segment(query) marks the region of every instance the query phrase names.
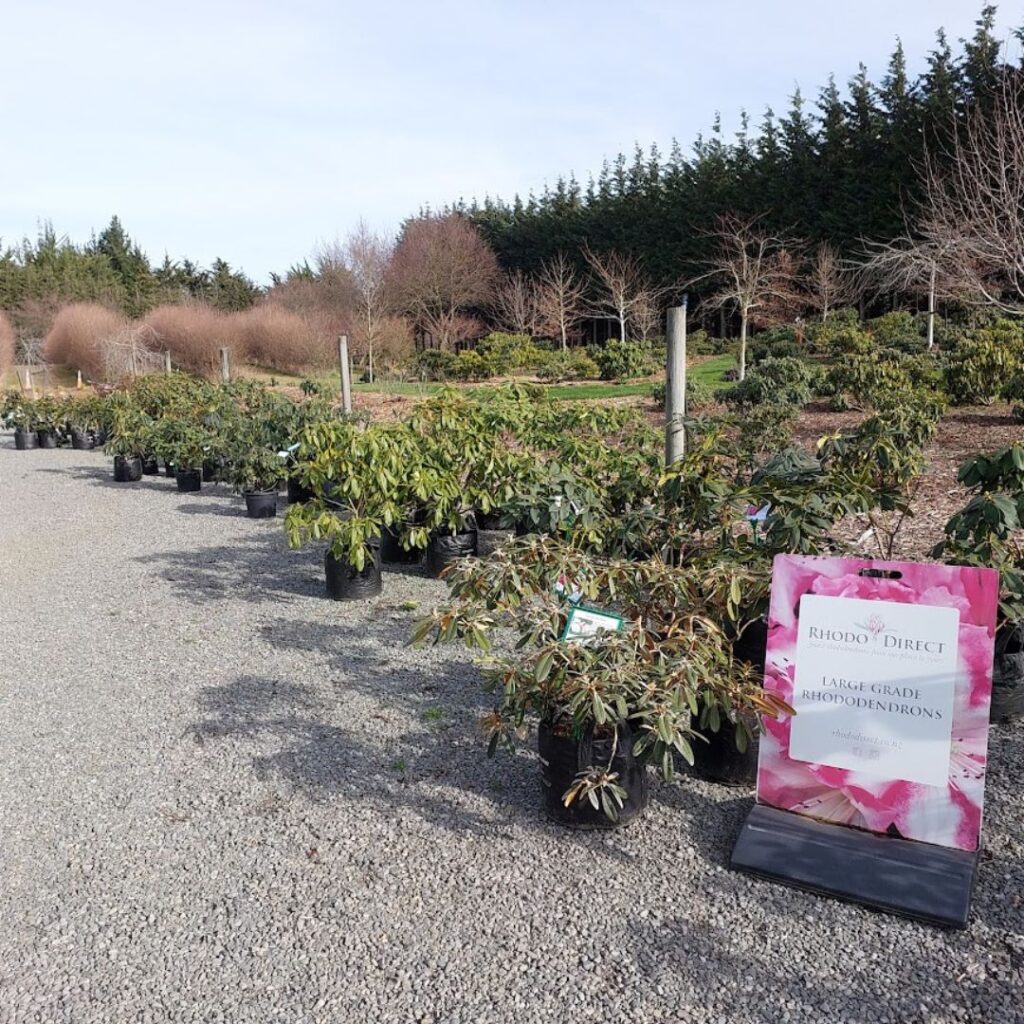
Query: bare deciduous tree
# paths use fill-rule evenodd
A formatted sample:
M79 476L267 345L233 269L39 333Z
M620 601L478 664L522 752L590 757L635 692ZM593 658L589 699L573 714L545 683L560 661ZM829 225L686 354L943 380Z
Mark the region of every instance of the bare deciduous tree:
M520 270L516 269L506 274L496 289L493 307L497 320L501 327L513 333L534 336L537 332L540 319L539 302L539 291L537 282Z
M635 309L639 296L648 290L649 286L639 262L635 257L612 250L601 254L594 253L587 244L583 246L583 254L592 271L597 294L597 304L592 313L596 316L607 316L618 321L620 340L627 341L627 324Z
M569 337L582 317L585 287L573 264L563 252L558 252L555 256L544 262L539 276L537 297L539 312L548 329L560 338L562 352L567 350Z
M830 312L855 300L859 296L855 275L842 261L837 250L828 243L822 243L814 251L805 280L807 304L826 321Z
M933 349L937 298L968 297L969 283L956 274L959 259L955 249L938 245L935 241L917 237L908 230L903 236L886 243L869 243L859 269L864 291L871 290L878 294L895 293L925 296L927 301L927 349Z
M770 323L797 302L794 277L794 258L786 240L765 231L760 227L761 217L743 218L733 215L725 215L718 218L718 225L712 236L716 241L716 253L707 263L708 271L691 282L711 280L716 289L703 303L709 309L736 307L741 322L739 380L745 379L747 338L750 323Z
M942 254L967 291L982 302L1010 314L1024 314L1024 83L1017 74L1006 74L989 109L974 108L965 120L955 123L947 152L927 155L924 163L922 215L917 226L926 249Z
M433 337L440 346L450 348L470 331L476 322L466 311L487 305L491 301L499 270L495 255L472 224L458 214L422 216L407 223L395 248L389 269L389 285L398 307L408 313L417 328Z
M639 292L633 305L632 318L635 331L641 341L646 344L662 325L662 314L660 298L660 292L653 288L646 288Z
M374 379L375 353L379 347L391 310L387 287L387 274L395 243L388 237L373 231L361 219L345 241L344 259L355 287L356 297L355 321L366 349L368 378L371 383Z

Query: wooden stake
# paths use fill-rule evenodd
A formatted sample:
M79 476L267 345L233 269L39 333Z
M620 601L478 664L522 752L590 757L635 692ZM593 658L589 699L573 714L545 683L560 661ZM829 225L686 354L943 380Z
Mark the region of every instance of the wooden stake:
M682 305L668 310L666 328L666 344L667 350L665 406L666 420L666 465L671 465L685 454L686 376L687 308L687 298L684 294Z
M221 371L222 381L226 383L230 381L230 362L229 351L227 347L222 347L220 350Z
M342 400L344 413L348 414L352 413L351 383L351 375L348 351L347 335L339 335L338 342Z

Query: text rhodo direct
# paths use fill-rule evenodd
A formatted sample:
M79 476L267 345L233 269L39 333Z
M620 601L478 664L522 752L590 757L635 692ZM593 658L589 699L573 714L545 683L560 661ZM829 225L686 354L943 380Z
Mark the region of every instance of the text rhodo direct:
M865 631L848 631L811 626L807 632L808 639L837 643L868 645L873 635ZM885 648L941 654L947 645L944 641L928 640L918 640L886 634L882 634L877 637Z

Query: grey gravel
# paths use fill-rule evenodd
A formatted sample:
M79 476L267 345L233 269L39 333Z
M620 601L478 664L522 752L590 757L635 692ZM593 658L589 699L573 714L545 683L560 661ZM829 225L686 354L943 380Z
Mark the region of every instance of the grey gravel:
M651 811L631 828L612 834L573 834L546 822L534 755L485 759L476 723L486 705L471 658L457 649L412 650L405 645L411 623L445 591L417 569L387 573L383 598L358 606L326 601L319 551L288 552L279 521L250 521L225 487L182 496L166 478L116 486L101 453L14 451L7 434L0 450L0 1022L525 1022L1005 1022L1022 1020L1024 952L1024 728L993 732L984 853L971 925L965 933L946 932L750 879L727 869L730 848L751 795L689 779L654 786Z

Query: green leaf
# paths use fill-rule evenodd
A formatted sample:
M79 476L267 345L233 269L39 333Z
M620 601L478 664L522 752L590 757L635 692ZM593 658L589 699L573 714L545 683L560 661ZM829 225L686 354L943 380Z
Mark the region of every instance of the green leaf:
M544 682L548 677L552 668L553 658L553 652L547 650L538 660L534 668L534 679L537 684Z

